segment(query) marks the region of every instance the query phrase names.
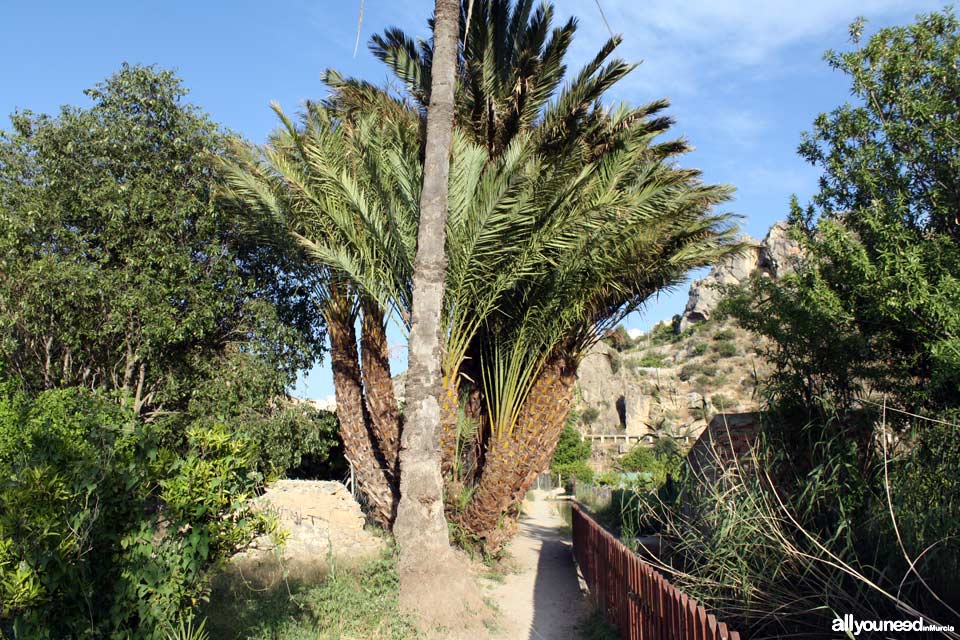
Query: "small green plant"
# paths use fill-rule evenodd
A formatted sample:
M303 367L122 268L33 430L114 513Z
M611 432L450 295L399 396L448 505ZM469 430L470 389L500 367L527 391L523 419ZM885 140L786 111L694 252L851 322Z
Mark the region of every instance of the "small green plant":
M592 425L596 420L599 416L600 412L598 408L591 406L583 410L580 417L584 424L588 425Z
M731 340L735 338L735 333L731 328L726 328L718 331L713 335L713 340L718 341L726 341Z
M723 358L727 358L735 356L739 353L735 343L731 340L722 340L716 342L713 348L718 355Z
M664 355L657 353L647 353L637 360L637 367L648 368L662 368L668 366L667 360Z
M692 346L690 353L691 356L700 356L704 355L707 351L708 347L707 343L703 342L699 342Z
M716 410L722 412L734 407L736 404L733 400L723 394L718 393L711 395L710 403Z

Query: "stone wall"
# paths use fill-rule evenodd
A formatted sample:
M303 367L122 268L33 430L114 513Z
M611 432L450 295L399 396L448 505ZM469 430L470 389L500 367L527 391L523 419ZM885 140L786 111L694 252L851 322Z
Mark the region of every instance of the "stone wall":
M694 444L687 456L687 460L692 470L709 480L715 480L724 470L739 460L744 465L749 465L748 454L756 442L761 429L760 416L758 412L747 413L722 413L716 415Z

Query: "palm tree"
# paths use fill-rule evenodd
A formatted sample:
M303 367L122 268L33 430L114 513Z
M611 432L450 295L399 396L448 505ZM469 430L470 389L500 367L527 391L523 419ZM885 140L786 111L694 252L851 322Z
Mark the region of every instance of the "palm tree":
M636 66L611 57L621 38L610 38L564 88L560 88L567 68L563 60L576 32L576 20L571 18L559 28L552 28L553 6L543 2L534 9L533 0L465 0L461 5L461 39L465 41L458 68L457 123L468 140L485 147L490 157L501 156L517 136L525 133L531 137L530 143L547 158L572 153L590 160L601 155L616 143L617 129L639 121L646 122L652 131L666 131L671 120L656 116L669 105L665 99L626 112L614 122L600 102L605 92ZM424 110L430 94L430 68L433 56L432 41L417 41L394 27L371 39L371 52L387 64L405 86L418 110ZM441 445L444 453L443 472L452 474L457 447L458 401L461 379L455 373L462 365L454 359L445 370ZM650 145L650 156L667 157L687 149L679 140ZM470 406L479 406L474 392Z
M240 144L236 148L236 161L226 164L227 198L241 205L265 241L282 243L291 238L298 252L327 270L326 287L316 292L327 326L339 420L346 453L374 518L388 528L394 519L399 493L399 462L400 420L390 370L385 331L385 316L399 307L408 310L410 295L408 277L411 269L419 185L405 191L397 185L420 182L418 119L388 100L377 108L377 115L355 120L338 118L322 104L310 103L300 122L294 123L275 105L281 125L265 146L253 152ZM412 215L391 218L397 233L386 233L373 214L362 219L353 215L357 211L394 211ZM384 166L413 172L407 176L385 171ZM357 320L361 329L360 354L357 343ZM399 274L399 283L382 275ZM371 148L383 152L374 157ZM390 158L406 158L392 164Z
M570 405L576 367L584 352L607 330L661 289L679 283L689 269L712 264L737 248L729 216L710 212L730 195L727 188L702 184L698 172L677 168L675 159L688 148L682 140L659 141L672 122L658 115L667 102L610 111L598 103L605 90L631 68L618 60L603 64L617 42L612 42L558 95L556 71L574 29L571 22L545 42L536 35L549 27L550 7L541 7L528 22L529 6L476 2L475 12L488 24L483 38L470 31L466 52L542 71L506 74L536 89L529 99L492 91L487 100L495 115L481 127L458 111L450 172L446 232L447 266L441 320L443 389L441 412L444 472L465 488L466 508L454 507L458 524L491 547L499 546L510 529L509 513L550 458ZM422 174L419 132L424 95L412 84L413 109L372 85L329 73L326 78L334 93L324 104L311 104L297 126L280 113L284 128L262 153L256 170L238 166L228 177L237 197L283 223L313 259L350 283L359 294L408 326ZM477 446L457 446L458 424L479 424ZM518 122L509 134L491 135L493 122ZM367 417L369 438L380 451L383 440ZM510 83L475 83L474 94ZM522 37L495 38L500 24ZM417 60L432 61L432 49L424 45ZM495 54L512 43L519 52ZM499 113L527 113L514 121ZM466 81L462 60L459 92ZM462 454L469 464L454 464Z

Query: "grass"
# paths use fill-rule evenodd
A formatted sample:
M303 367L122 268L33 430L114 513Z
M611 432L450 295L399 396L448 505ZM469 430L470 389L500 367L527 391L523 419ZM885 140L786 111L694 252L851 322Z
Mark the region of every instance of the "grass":
M616 627L611 624L604 619L600 612L596 610L581 621L577 627L578 637L582 640L619 640L620 635Z
M350 638L376 638L386 640L408 640L416 637L413 622L400 612L398 603L399 585L395 558L391 552L385 552L381 558L355 569L332 569L319 583L291 582L284 580L260 589L231 574L224 574L216 583L209 603L202 613L207 619L207 630L212 640L343 640Z

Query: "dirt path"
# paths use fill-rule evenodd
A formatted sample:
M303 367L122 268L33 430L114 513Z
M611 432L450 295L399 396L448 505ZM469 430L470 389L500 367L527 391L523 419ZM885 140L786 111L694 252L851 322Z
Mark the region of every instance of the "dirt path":
M518 533L508 548L516 570L505 576L502 583L491 583L488 593L500 611L500 628L490 637L514 640L573 640L577 638L576 626L588 611L587 603L579 587L569 537L562 532L563 522L557 512L555 502L547 501L545 492L533 491L535 499L524 503L524 513L520 521Z

